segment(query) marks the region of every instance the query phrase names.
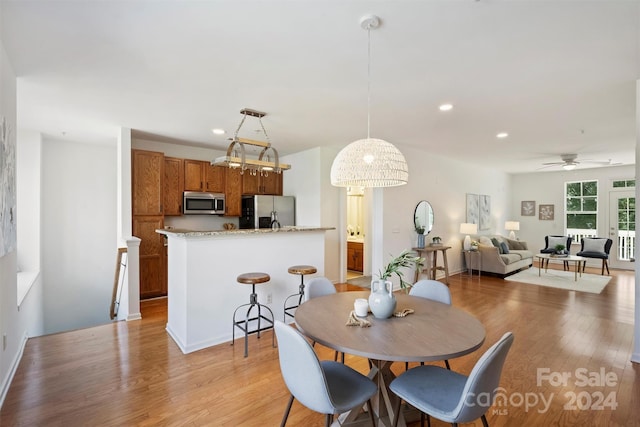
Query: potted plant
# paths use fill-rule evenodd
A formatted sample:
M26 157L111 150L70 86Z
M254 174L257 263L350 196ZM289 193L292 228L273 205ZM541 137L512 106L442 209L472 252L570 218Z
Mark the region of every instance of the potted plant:
M377 318L389 318L393 313L396 306L396 299L393 293L393 283L388 280L394 273L400 280L400 287L405 290L412 285L404 280L402 268L410 267L419 268L425 259L418 256L414 256L412 252L408 250L404 250L387 264L384 270L379 271L379 280L373 280L371 283L371 293L369 297L369 306L373 314Z
M554 248L555 250L555 254L560 255L564 255L565 251L565 246L561 244L556 244Z
M435 245L440 245L442 240L440 237L436 236L435 235L432 239L432 244Z
M380 280L384 280L386 281L394 274L399 278L401 287L404 291L412 285L404 280L402 268L416 268L423 265L421 264L425 259L418 256L414 256L413 252L404 249L399 255L394 258L386 265L385 269L379 272L378 276Z

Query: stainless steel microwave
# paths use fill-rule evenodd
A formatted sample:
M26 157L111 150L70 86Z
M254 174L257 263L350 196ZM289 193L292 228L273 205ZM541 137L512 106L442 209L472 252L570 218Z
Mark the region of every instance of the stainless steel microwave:
M225 212L225 195L220 193L190 192L184 192L183 209L183 213L186 215L193 214L216 215L223 215Z

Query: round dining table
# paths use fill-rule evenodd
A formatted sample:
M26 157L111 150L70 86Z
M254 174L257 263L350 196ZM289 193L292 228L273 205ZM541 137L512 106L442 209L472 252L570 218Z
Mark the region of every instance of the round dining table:
M378 384L378 392L372 401L379 426L392 426L396 416L393 412L398 398L387 387L395 377L391 369L392 362L428 362L451 359L471 353L481 347L485 339L485 328L474 316L456 307L403 293L394 294L397 300L396 313L410 308L414 312L403 317L375 318L370 312L366 319L372 323L370 327L346 326L356 298L368 298L369 292L341 292L311 299L300 305L295 312L295 322L299 330L313 341L335 350L369 359L371 368L368 376ZM359 409L341 415L335 425L367 425L367 419L362 420ZM404 426L406 414L401 410L398 426Z

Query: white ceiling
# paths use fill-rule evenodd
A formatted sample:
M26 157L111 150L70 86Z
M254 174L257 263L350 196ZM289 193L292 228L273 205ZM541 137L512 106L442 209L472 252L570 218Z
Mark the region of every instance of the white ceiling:
M640 1L501 1L497 0L425 1L217 0L203 1L18 1L0 0L3 42L18 79L18 125L60 139L97 143L114 142L119 127L223 150L241 119L240 110L246 107L268 112L263 121L274 147L283 155L322 145L342 146L367 134L367 32L358 25L361 17L372 12L382 19L382 27L371 32L371 136L386 139L399 147L410 146L511 172L533 172L544 162L559 161L561 153L578 153L578 159L634 163L635 137L635 82L640 76ZM261 140L257 119L248 119L239 136ZM455 105L449 113L439 112L438 106L446 101ZM227 135L217 137L210 132L213 127L225 128ZM494 137L500 130L510 134L504 141Z

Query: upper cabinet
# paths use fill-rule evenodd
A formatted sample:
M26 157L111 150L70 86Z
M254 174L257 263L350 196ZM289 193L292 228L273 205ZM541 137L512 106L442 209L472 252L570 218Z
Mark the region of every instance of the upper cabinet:
M163 192L164 154L160 152L155 152L139 150L132 150L132 210L133 215L163 215Z
M247 195L282 195L283 191L282 189L283 177L283 173L273 173L273 172L263 175L259 173L252 175L249 171L245 171L242 175L242 194Z
M242 185L243 179L239 169L235 168L229 168L226 172L225 204L225 216L241 216L241 207Z
M225 191L225 182L226 168L219 166L212 166L208 161L184 160L184 191L196 191L222 193Z
M168 216L173 215L173 216L182 215L182 209L184 185L184 160L179 158L165 157L164 160L164 214Z

